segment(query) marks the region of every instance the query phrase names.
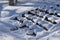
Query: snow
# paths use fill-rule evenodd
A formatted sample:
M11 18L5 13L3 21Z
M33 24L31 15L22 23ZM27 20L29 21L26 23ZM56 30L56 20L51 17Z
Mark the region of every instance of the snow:
M24 5L34 5L34 3L27 3Z
M1 17L5 17L9 16L9 12L7 11L1 11Z
M35 12L36 12L36 10L34 9L39 8L45 10L49 10L49 13L52 13L58 12L58 14L59 16L60 14L60 12L57 11L59 11L58 8L60 8L60 7L58 7L56 7L56 2L54 5L54 3L49 1L50 2L45 2L35 3L31 2L33 3L29 2L31 3L28 2L24 4L21 4L20 6L16 5L18 6L9 6L7 1L1 1L0 4L1 7L0 10L1 8L0 13L0 40L60 40L60 17L54 16L52 14L52 16L48 14L46 14L43 12L41 12L37 11L38 12L37 14L40 16L43 16L43 18L40 18L35 15L36 16L33 16L27 13L29 10L30 12L36 14ZM49 20L56 21L57 23L58 24L54 24L49 22L45 20L44 20L46 16L47 16ZM44 30L41 26L36 25L36 23L41 24L45 27L48 28L48 31ZM23 15L25 12L25 16L33 19L34 23L30 20L26 19L27 18L22 17L22 13ZM14 20L15 17L19 18L18 19L23 21L23 23L18 22L20 21ZM25 33L32 34L33 32L36 33L36 36L28 35ZM26 25L30 28L25 27L27 28L19 28L23 26L23 25ZM56 8L57 10L51 9L50 8L51 6L55 8ZM10 29L15 29L14 31ZM33 10L35 11L31 11L32 10ZM43 0L41 0L41 1L42 1ZM5 3L6 3L6 4L5 5ZM22 5L23 6L21 6L21 5ZM26 5L26 6L25 7L25 5ZM16 28L17 28L18 29L16 29ZM54 6L55 6L55 7L54 7Z
M7 33L2 33L0 37L0 40L14 40L14 37L11 35L5 34ZM0 33L1 33L1 32L0 31Z
M0 1L0 3L8 3L8 1Z

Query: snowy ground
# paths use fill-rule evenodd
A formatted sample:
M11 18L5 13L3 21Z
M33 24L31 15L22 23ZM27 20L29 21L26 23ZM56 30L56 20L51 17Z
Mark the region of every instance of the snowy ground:
M18 3L17 6L10 6L9 7L8 2L0 2L0 40L60 40L60 16L59 18L60 14L60 6L57 6L57 4L52 2L47 2L33 3L25 3L21 4L23 3ZM36 14L36 10L34 9L39 8L44 10L48 10L49 13L53 13L53 14L57 12L59 16L46 14L45 12L39 12L38 10ZM43 16L43 18L38 18L40 17L34 16L33 15L26 13L29 11L30 11L33 13L38 15L39 13L39 16ZM45 20L44 21L45 17L48 17L48 19L56 22L58 24L54 24ZM47 31L41 27L35 24L37 23L41 24L49 30ZM23 23L18 22L20 21L14 20L15 17L19 18L18 19L23 21ZM34 22L34 24L31 20L27 20L26 17L27 17L30 18L32 18ZM29 26L25 28L19 28L24 25L25 25L25 24ZM34 33L33 32L37 34L35 36L31 35L27 35L27 33L30 34ZM25 14L26 18L25 16L25 18L21 16L23 15L21 14ZM52 9L50 8L53 7ZM32 11L30 10L34 10ZM31 31L30 29L31 27ZM22 6L21 7L21 5L22 5ZM11 29L12 29L12 30L11 31ZM13 29L14 29L14 30L13 31Z

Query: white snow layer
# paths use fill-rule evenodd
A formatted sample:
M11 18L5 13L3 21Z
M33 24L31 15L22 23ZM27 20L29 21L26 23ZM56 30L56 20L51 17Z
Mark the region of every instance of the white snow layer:
M22 12L24 13L25 11L28 11L32 9L35 9L36 7L25 7L25 6L5 6L5 7L3 7L3 4L0 6L3 7L2 9L0 10L0 40L60 40L60 23L59 23L60 21L59 20L60 20L60 17L59 20L55 20L56 22L58 22L58 24L57 25L53 25L48 31L42 30L41 28L39 29L39 28L35 28L37 26L33 23L32 24L29 24L28 20L27 23L24 23L28 25L32 25L30 26L31 28L35 28L35 29L31 30L31 32L29 31L29 29L26 28L26 29L19 29L15 31L12 31L10 30L12 28L20 27L21 25L24 25L24 24L21 24L18 21L12 20L15 16L20 17L21 16ZM34 32L36 32L37 34L36 36L29 36L29 35L26 35L27 32L32 33L33 30L34 30ZM48 26L47 23L43 24L44 19L43 21L40 20L40 23L43 24L44 26ZM29 4L31 5L35 3L25 3L25 5L29 5ZM34 22L37 22L37 19L34 19ZM42 7L42 5L44 5L45 3L43 4L42 2L42 5L40 5ZM4 3L6 3L6 1ZM0 2L1 4L2 2ZM49 9L48 7L47 9ZM49 12L51 12L50 10ZM58 15L60 15L59 13ZM46 15L47 16L47 15ZM22 18L23 19L23 18ZM49 18L50 19L50 18ZM53 19L53 18L52 19ZM26 20L25 20L26 21ZM39 23L39 22L38 23ZM50 23L49 23L50 24ZM27 31L27 32L26 32Z

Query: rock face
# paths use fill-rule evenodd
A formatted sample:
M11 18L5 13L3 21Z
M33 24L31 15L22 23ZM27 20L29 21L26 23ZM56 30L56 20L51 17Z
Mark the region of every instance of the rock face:
M14 0L9 0L9 5L12 5L10 6L16 5L16 2L18 1Z

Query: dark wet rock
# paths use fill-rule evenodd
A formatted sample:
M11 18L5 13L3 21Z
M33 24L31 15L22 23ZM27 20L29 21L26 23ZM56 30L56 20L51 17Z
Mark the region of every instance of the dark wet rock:
M58 8L60 5L58 4L57 5Z
M20 23L23 23L23 20L19 20Z
M25 14L22 14L22 17L25 17Z
M57 15L57 17L60 17L60 15Z
M28 14L32 14L29 10L28 13Z
M34 9L37 10L39 10L39 8Z
M54 15L54 13L50 13L49 15Z
M48 14L49 14L48 10L46 10L45 13Z
M54 14L57 15L57 13Z
M40 9L38 10L41 12L46 12L44 10Z
M18 30L18 27L10 29L12 31Z
M60 17L60 15L57 14L59 13L55 13L55 16Z
M27 33L27 35L34 36L36 36L36 33L32 32L34 33L30 34Z
M16 17L12 20L18 20L18 18Z
M30 10L33 11L35 10Z
M57 24L55 21L51 23L56 24Z
M45 19L43 20L49 21L47 16L46 18L45 16Z
M21 26L23 27L18 27L21 28L30 28L26 25Z
M36 23L36 25L38 25L44 29L44 30L48 31L48 29L41 24Z
M50 7L52 9L55 7Z
M33 19L26 17L26 19L32 21L34 23Z

